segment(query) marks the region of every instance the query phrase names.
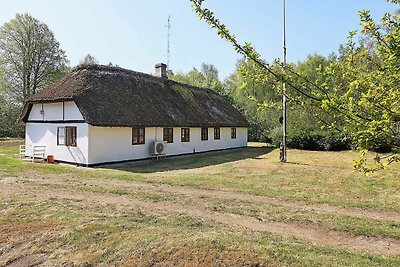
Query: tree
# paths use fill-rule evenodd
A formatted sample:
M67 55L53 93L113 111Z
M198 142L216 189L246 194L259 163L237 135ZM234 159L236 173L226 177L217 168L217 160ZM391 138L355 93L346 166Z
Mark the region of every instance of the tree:
M93 56L89 54L87 54L84 58L84 59L80 61L80 64L84 64L89 65L98 64L98 60ZM112 64L110 61L109 65L112 66Z
M238 107L250 123L249 132L249 140L252 141L271 142L271 138L270 133L277 127L279 127L279 119L280 115L276 112L281 106L281 97L272 89L273 83L265 82L256 82L250 77L242 74L253 72L252 65L247 59L242 59L237 62L235 72L230 75L225 81L226 90L236 107Z
M336 116L338 122L343 123L341 130L350 135L356 140L358 148L364 153L369 150L384 148L392 153L383 157L378 155L375 157L376 166L365 167L366 159L362 158L356 162L356 167L366 171L371 171L383 168L382 159L387 159L387 163L400 160L399 155L400 150L399 135L395 126L400 120L400 17L389 13L382 18L380 26L372 20L369 11L360 11L360 17L362 29L361 33L368 41L368 45L358 44L354 39L356 32L351 33L348 43L343 48L338 61L330 65L329 73L337 79L325 85L333 89L328 98L323 100L321 107L331 112Z
M349 38L349 42L343 46L338 59L332 62L326 67L323 81L309 78L296 71L292 65L285 66L277 62L282 67L278 71L261 59L261 56L250 43L240 44L234 35L217 19L212 11L202 6L204 0L191 0L195 12L216 30L220 37L232 44L236 52L242 54L252 65L253 72L245 72L246 76L251 77L256 82L261 82L271 76L279 84L284 81L288 87L286 93L290 100L307 109L312 108L317 114L322 111L329 112L331 119L329 127L338 129L357 142L357 148L363 152L385 146L393 152L389 155L375 157L375 165L366 167L366 159L362 158L356 162L355 167L364 171L373 171L384 167L382 160L385 156L387 164L399 160L400 147L395 125L400 119L400 19L398 15L387 13L378 25L373 21L368 11L360 11L360 17L362 30L360 35L368 40L369 46L365 46L362 42L357 43L353 40L357 32L352 32ZM282 89L279 85L272 88L282 94ZM400 3L400 0L386 0L393 3Z
M219 80L217 68L212 64L202 63L200 71L194 68L186 74L180 73L174 74L170 72L168 76L171 79L180 82L203 88L208 88L213 90L219 93L223 94L225 89L223 83Z
M278 119L281 117L282 99L280 92L279 95L273 87L282 86L275 82L272 75L265 74L259 81L250 76L246 75L254 73L254 68L249 60L242 59L238 62L236 71L228 77L225 82L227 90L233 101L246 117L250 124L249 131L249 141L255 141L270 142L278 147L282 139L281 125ZM294 101L289 101L287 107L290 119L287 122L287 130L288 136L287 143L288 147L300 149L317 150L340 150L349 149L351 145L350 140L346 140L339 135L336 131L329 129L320 129L323 125L322 120L326 124L331 123L329 116L321 110L318 110L318 117L312 106L306 110ZM334 60L333 56L327 58L317 55L311 55L303 62L299 62L293 66L297 73L310 80L326 81L325 72L326 67ZM274 72L278 72L280 67L279 63L275 62L271 66Z
M14 103L7 97L6 92L6 88L9 88L9 84L5 78L5 73L4 69L0 67L0 137L22 137L24 128L16 124L20 110L20 106Z
M67 69L67 61L65 53L61 48L50 29L43 23L28 14L17 14L15 18L4 24L0 29L0 63L5 71L6 78L10 85L7 89L7 93L20 104L31 95L60 77L64 74Z
M4 94L0 93L0 137L23 137L24 128L16 124L19 116L20 110L20 106L8 100Z

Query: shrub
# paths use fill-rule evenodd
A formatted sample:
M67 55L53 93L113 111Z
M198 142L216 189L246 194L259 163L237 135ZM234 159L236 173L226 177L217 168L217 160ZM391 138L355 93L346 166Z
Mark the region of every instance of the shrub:
M9 102L6 99L0 95L0 137L23 137L24 135L24 127L16 124L19 116L20 110L20 106Z
M287 134L287 144L289 148L308 150L327 151L335 151L348 150L352 148L352 142L349 140L345 140L339 133L331 131L325 131L316 130L312 131L300 131L302 132L289 131ZM281 128L277 128L271 133L271 137L273 145L278 147L281 144L282 138Z

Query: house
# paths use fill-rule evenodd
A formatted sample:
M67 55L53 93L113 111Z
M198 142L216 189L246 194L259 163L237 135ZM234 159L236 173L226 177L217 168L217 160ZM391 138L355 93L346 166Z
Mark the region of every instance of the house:
M45 156L53 155L56 161L71 163L85 166L150 158L158 151L154 150L155 142L160 141L165 145L163 152L168 156L243 147L247 146L247 131L248 123L241 113L221 96L210 90L176 82L167 78L165 64L157 64L155 76L117 67L98 65L81 65L75 68L60 80L32 96L25 102L19 121L26 126L26 146L45 146Z

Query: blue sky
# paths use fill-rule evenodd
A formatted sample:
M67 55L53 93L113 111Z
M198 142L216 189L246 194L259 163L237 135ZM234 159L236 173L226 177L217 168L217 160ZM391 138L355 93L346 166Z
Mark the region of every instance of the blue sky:
M65 1L43 0L14 0L3 2L0 11L0 25L14 17L16 13L29 13L49 26L65 51L72 66L76 66L84 56L89 53L96 57L102 64L114 63L122 67L148 73L152 73L155 63L167 61L167 30L165 26L169 15L171 15L171 53L170 68L176 72L187 72L193 67L199 67L202 62L211 63L217 67L222 79L234 71L236 62L239 57L233 50L231 46L219 38L214 31L204 21L200 21L192 10L190 0L96 0L71 0ZM309 54L316 53L326 55L337 51L339 45L345 42L349 31L360 28L357 13L361 9L370 9L374 18L380 19L385 12L392 11L399 7L381 0L286 0L287 10L287 35L288 61L304 60ZM251 41L261 53L264 58L270 61L281 56L282 36L282 0L254 0L250 1L238 0L207 0L204 4L213 10L216 14L241 41Z

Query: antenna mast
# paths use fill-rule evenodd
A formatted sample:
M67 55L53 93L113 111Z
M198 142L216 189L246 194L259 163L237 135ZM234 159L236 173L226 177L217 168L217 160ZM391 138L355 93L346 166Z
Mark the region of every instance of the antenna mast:
M170 20L171 16L169 14L168 18L168 22L166 26L164 27L167 27L167 33L168 31L167 36L167 70L170 70L170 31L171 27Z

